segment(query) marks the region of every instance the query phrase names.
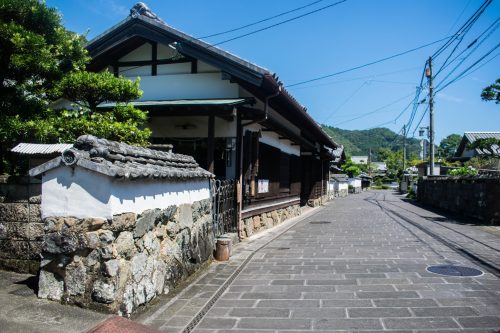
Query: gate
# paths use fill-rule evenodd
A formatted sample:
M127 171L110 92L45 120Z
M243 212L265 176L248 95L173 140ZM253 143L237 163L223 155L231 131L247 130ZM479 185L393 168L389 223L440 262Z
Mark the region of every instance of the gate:
M236 180L212 180L211 183L213 215L213 226L215 238L229 232L237 232L237 216L236 193Z

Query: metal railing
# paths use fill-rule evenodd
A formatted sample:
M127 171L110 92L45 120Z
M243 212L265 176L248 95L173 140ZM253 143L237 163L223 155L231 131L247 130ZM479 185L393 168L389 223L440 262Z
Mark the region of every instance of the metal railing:
M211 184L213 213L212 211L214 235L217 237L229 232L237 232L237 216L236 193L236 180L212 180Z

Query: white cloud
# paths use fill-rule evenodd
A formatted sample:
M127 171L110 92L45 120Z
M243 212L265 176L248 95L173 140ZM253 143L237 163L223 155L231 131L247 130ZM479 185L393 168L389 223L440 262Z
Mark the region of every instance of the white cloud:
M458 103L462 103L464 100L461 98L450 95L449 95L442 93L438 93L437 96L439 98L444 99L442 100Z

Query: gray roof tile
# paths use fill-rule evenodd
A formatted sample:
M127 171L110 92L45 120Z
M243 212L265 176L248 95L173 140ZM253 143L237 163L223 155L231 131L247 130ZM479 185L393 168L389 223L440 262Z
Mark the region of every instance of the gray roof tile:
M77 166L112 177L133 179L148 178L193 179L213 178L213 174L199 167L193 157L186 155L178 154L129 145L124 143L102 139L89 135L85 135L78 138L73 147L64 151L61 156L30 170L30 175L35 176L62 165L71 166Z

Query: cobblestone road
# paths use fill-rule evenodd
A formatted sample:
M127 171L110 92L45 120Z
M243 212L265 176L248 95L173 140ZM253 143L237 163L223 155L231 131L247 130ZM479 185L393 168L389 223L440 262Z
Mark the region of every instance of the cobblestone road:
M269 233L237 246L236 253L228 264L214 264L210 271L190 287L167 303L137 319L159 330L171 333L192 331L197 333L228 332L260 332L264 333L325 331L332 332L382 331L403 332L496 332L500 327L500 281L498 277L500 236L486 232L480 227L456 224L440 215L415 206L386 191L372 191L336 200L303 218L286 223ZM436 264L456 264L490 271L479 277L447 277L427 272L426 267Z

